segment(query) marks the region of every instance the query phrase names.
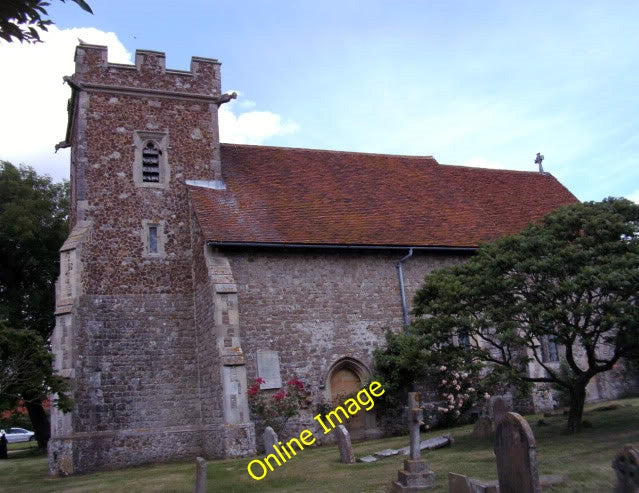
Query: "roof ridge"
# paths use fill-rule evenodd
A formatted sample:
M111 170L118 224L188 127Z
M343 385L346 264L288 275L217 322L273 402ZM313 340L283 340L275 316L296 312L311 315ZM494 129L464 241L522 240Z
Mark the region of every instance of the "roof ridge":
M273 146L256 144L219 143L221 146L234 147L241 147L263 149L275 149L295 151L308 151L341 154L351 154L371 156L377 156L394 157L416 159L429 159L434 161L438 164L441 164L431 155L408 155L398 154L376 153L357 151L348 151L327 149L309 148L282 146Z
M535 175L542 175L549 176L555 179L557 178L550 172L544 172L540 173L539 171L520 170L507 168L492 168L476 166L462 165L442 163L437 163L442 166L458 168L463 168L475 170L482 170L501 173L506 172L519 173L523 173Z

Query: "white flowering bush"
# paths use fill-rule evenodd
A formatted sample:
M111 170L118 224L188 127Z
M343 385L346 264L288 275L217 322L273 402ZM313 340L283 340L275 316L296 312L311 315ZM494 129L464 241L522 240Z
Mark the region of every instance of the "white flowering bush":
M440 425L445 426L455 424L462 415L476 404L483 404L490 398L490 394L483 390L479 372L472 369L468 371L461 371L441 364L435 371L434 380L440 400L436 406L431 406L428 412L431 424L436 422Z

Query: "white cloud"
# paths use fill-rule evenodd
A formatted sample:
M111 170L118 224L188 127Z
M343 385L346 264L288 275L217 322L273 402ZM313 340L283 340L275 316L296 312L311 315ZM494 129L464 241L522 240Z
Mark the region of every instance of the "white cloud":
M639 204L639 189L638 189L633 192L627 195L626 194L626 198L636 203L637 204Z
M1 104L4 116L0 120L0 159L9 160L15 164L24 163L32 166L40 173L50 174L56 181L69 177L69 150L62 150L55 154L54 145L65 138L67 120L66 103L70 95L70 88L62 82L62 77L74 73L74 50L79 38L90 44L108 45L110 62L131 63L131 55L114 34L101 31L94 28L80 28L61 30L55 26L50 26L48 31L41 34L43 42L34 45L15 43L0 43L0 63L4 74L0 81Z
M0 119L0 159L32 166L41 174L49 174L55 181L69 178L69 149L63 149L55 153L54 146L65 138L67 119L66 105L71 93L69 88L62 80L63 76L74 74L74 51L79 39L90 44L107 45L109 62L133 64L132 54L128 52L115 33L89 28L60 29L53 25L41 35L43 42L34 45L0 42L0 65L4 73L0 80L0 105L3 115ZM270 137L294 133L299 125L284 120L277 114L266 111L246 111L255 106L254 101L244 100L223 105L220 109L220 131L224 142L260 144Z
M270 137L291 134L296 132L300 127L297 123L283 120L280 115L269 111L252 111L235 114L234 111L236 102L231 102L220 107L219 115L220 139L223 142L245 144L261 144Z

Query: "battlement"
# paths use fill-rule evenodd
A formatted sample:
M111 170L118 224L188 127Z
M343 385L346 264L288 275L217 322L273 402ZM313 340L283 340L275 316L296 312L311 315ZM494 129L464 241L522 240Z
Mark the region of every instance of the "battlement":
M104 89L131 90L137 92L178 94L207 98L219 98L221 91L220 64L218 60L192 56L190 71L166 69L165 53L151 50L135 50L135 65L108 63L108 47L99 45L81 44L76 47L75 58L75 73L72 78L74 82L87 88Z

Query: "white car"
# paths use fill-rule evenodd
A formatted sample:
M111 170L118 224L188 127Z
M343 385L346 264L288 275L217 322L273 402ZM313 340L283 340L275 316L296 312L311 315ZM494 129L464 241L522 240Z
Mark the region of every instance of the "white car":
M30 441L34 439L34 432L21 428L9 428L5 433L4 431L8 443L25 442Z

